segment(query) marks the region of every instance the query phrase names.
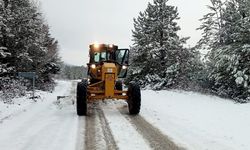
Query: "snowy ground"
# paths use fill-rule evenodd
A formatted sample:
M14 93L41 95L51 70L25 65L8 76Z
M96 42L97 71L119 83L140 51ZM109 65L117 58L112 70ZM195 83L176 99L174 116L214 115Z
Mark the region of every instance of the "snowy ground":
M58 85L53 93L40 92L41 98L36 102L24 98L16 99L14 105L8 105L0 103L0 150L38 150L42 149L51 150L60 149L64 150L75 149L79 150L96 148L97 149L119 149L123 150L136 149L157 149L157 145L160 149L166 146L167 137L180 147L192 150L250 150L250 104L236 104L229 100L222 99L217 97L208 96L190 92L170 91L164 91L156 92L148 90L142 92L142 107L140 115L135 117L128 116L127 107L125 101L107 101L97 104L89 105L89 117L76 117L75 108L71 101L75 99L75 82L65 81L58 81ZM56 99L58 95L63 96L69 96L58 103Z
M68 98L69 101L59 104L55 103L58 95L69 95L71 91L71 82L60 81L54 92L50 93L40 92L41 97L36 103L29 99L21 99L15 100L15 105L10 105L8 110L6 105L2 104L0 105L1 109L6 111L2 112L0 116L1 120L0 125L0 149L3 150L53 150L60 149L64 150L75 149L77 133L78 122L78 118L75 114L73 106L71 102L70 98ZM18 101L20 102L18 106Z
M167 135L172 138L175 142L180 144L189 149L202 150L233 150L250 150L250 104L237 104L229 100L222 99L217 97L203 95L190 92L185 92L163 91L158 92L150 91L143 91L142 96L143 102L141 115Z

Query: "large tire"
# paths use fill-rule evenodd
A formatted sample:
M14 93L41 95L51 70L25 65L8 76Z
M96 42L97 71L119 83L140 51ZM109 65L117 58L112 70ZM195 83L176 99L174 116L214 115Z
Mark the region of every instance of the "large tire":
M141 102L141 93L139 85L137 85L137 84L133 82L129 84L128 91L128 101L127 99L129 112L131 115L136 115L140 112Z
M87 80L84 80L80 82L77 85L77 100L76 105L77 115L80 116L86 116L87 114Z
M122 91L123 87L122 89L122 81L116 81L115 87L117 91L118 90Z

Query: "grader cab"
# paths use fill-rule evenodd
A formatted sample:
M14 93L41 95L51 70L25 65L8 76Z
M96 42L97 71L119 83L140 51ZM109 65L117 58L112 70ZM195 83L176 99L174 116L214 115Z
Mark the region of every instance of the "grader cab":
M88 79L84 79L77 84L77 96L76 109L79 116L87 115L87 108L88 103L94 102L96 101L108 99L119 100L126 100L128 104L128 109L130 114L135 115L140 112L141 98L140 87L134 82L129 83L127 90L124 90L122 81L118 79L126 77L129 65L128 63L129 59L129 49L118 49L118 46L114 45L100 44L93 44L89 46L89 55L90 57L88 65L87 63L88 69Z

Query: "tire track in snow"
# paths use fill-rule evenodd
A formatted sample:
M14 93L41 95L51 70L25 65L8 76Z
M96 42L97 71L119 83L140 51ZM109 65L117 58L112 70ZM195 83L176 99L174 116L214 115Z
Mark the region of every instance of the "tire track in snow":
M22 114L20 113L26 112L26 109L22 109L18 111L6 116L2 118L0 118L0 124L4 123L4 121L8 120L15 116Z
M118 103L115 101L108 100L101 103L100 101L100 105L109 125L112 132L113 137L116 142L117 147L122 150L132 150L136 149L143 150L149 150L151 149L149 145L145 139L139 134L131 123L123 117L123 116L116 108L120 106L121 106L119 101Z
M91 112L90 111L87 117L86 115L85 122L85 149L87 150L96 149L96 142L97 144L96 137L96 112L94 108L93 108ZM91 107L88 107L88 111L89 109Z
M165 135L161 133L161 131L148 122L141 116L140 115L132 116L128 114L127 109L126 111L124 107L122 108L118 108L118 109L123 116L130 122L143 137L143 138L147 140L150 145L151 148L155 150L184 150L184 148L179 147Z
M118 149L118 148L112 134L108 123L103 112L98 103L92 103L94 104L89 104L89 109L88 107L89 113L87 117L86 115L85 126L85 148L86 150L95 149L103 149L105 144L107 150L114 150Z
M100 125L101 124L104 137L105 143L106 141L106 146L108 150L117 150L118 148L115 141L110 128L109 125L109 124L106 118L102 109L101 110L99 103L97 106L98 109L97 110L100 121Z
M78 122L77 137L76 146L76 150L84 150L85 138L84 140L85 134L85 118L83 117L78 117Z
M9 116L6 116L0 119L0 124L2 124L5 120L9 119L12 115L7 115Z

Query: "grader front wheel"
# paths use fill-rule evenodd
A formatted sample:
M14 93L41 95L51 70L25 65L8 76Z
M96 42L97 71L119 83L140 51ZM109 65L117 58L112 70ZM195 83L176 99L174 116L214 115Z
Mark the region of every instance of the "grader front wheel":
M135 115L139 113L140 112L141 102L141 94L139 85L138 85L135 83L130 83L128 89L128 101L127 99L129 112L131 115Z
M77 85L77 100L76 104L77 114L79 116L86 116L87 114L87 80L84 80L80 82Z

